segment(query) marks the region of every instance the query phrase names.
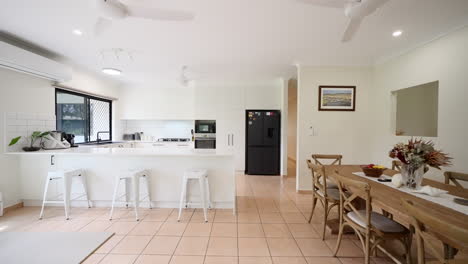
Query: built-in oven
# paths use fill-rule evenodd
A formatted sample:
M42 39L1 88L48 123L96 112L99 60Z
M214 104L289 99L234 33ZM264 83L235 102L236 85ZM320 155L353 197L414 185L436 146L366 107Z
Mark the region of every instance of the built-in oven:
M216 149L216 138L195 138L195 149Z
M196 120L195 123L195 133L198 134L215 134L216 132L216 121L214 120Z

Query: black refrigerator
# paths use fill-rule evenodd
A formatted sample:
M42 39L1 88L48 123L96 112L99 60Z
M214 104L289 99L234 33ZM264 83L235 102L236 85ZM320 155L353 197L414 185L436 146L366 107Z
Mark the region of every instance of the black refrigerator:
M246 110L246 174L255 175L280 175L280 144L281 118L279 110Z

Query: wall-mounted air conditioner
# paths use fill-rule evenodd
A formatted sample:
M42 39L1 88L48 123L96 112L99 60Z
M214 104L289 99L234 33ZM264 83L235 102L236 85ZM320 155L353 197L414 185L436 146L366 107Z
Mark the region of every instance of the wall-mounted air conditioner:
M59 82L71 80L72 76L72 72L71 68L52 60L28 51L2 41L0 41L0 67L2 67L21 72L33 75L39 77Z

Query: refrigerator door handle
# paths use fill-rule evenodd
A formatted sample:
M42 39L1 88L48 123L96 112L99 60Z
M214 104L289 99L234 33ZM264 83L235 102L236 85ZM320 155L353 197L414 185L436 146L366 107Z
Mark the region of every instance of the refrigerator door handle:
M230 134L228 134L228 146L232 145L231 144L230 141L231 143L230 138Z
M234 146L234 134L231 134L231 138L232 146Z

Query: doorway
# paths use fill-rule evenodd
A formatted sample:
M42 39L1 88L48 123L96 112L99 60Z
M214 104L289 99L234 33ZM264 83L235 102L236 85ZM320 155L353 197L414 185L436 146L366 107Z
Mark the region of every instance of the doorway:
M287 177L296 177L296 164L297 142L297 79L290 79L288 82L288 109L287 146Z

